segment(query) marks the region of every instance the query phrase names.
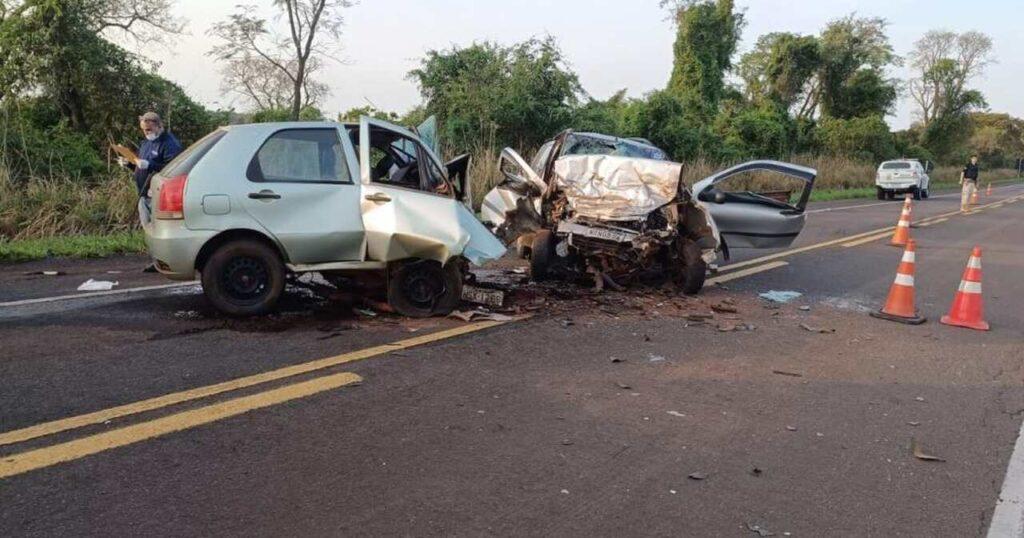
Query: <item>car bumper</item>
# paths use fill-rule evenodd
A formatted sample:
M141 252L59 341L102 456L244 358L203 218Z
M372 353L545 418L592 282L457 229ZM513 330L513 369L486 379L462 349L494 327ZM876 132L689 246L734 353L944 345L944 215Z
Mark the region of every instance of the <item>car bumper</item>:
M890 192L903 193L912 192L918 189L918 184L914 183L888 183L876 185L880 188Z
M182 220L159 220L155 219L143 225L144 236L148 251L153 260L158 271L169 279L186 281L195 279L195 264L199 251L206 242L214 236L216 232L207 230L201 231L190 230L186 228Z

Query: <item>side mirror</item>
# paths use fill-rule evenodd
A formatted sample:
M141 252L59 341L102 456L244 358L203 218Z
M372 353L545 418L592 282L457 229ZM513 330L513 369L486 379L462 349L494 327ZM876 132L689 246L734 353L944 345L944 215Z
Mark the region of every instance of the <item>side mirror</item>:
M726 200L726 194L720 190L713 187L711 187L699 193L701 194L697 197L702 201L718 204L723 204Z

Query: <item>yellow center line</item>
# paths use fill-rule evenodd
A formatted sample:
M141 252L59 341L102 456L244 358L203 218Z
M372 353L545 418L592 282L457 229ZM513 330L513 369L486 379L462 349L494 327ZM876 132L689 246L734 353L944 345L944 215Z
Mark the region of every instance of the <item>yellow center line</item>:
M48 422L0 434L0 446L24 441L135 414L141 413L230 391L262 384L394 352L492 328L508 322L484 321L355 351L210 385L160 396L98 411Z
M338 373L218 403L66 442L5 457L0 461L0 479L5 478L65 462L172 433L192 428L304 397L360 382L363 378L351 373Z
M858 246L892 236L891 232L887 232L871 236L861 239L842 244L842 247L849 248Z
M775 261L758 266L734 272L724 275L711 278L706 280L705 284L718 284L745 277L762 272L789 265L789 263L784 261Z
M945 217L943 218L938 219L925 223L921 224L921 226L929 226L937 224L948 221L950 217Z

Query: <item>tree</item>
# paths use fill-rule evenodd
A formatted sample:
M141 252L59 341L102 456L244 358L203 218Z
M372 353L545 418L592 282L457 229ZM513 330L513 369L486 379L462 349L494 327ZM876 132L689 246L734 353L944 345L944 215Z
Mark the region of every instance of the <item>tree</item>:
M896 82L885 77L885 67L899 64L901 60L895 55L886 33L887 22L880 18L861 18L851 15L829 23L820 38L822 61L815 84L815 91L804 104L803 109L820 107L821 114L844 119L874 115L883 116L889 112L894 104L898 93ZM870 98L869 102L862 102L863 98Z
M821 64L821 52L818 40L813 36L802 36L790 33L770 33L760 37L753 50L743 55L738 66L739 74L744 83L747 98L753 102L768 101L773 102L787 109L792 108L800 99L812 90L811 83ZM807 111L800 111L799 115L806 116Z
M725 89L725 75L732 67L732 57L736 49L744 23L743 14L736 12L733 0L662 0L661 5L670 9L677 31L674 47L673 69L667 90L681 101L686 111L695 114L700 118L709 119L717 112L719 102Z
M431 49L418 67L407 75L417 83L425 103L424 114L437 116L443 140L458 147L468 147L486 143L494 143L522 148L536 147L558 131L569 126L574 108L582 91L575 73L568 68L563 55L553 38L532 39L509 47L487 42L440 51Z
M974 78L982 74L985 68L994 62L991 37L979 32L967 32L959 35L953 32L932 30L916 42L910 57L912 66L918 73L910 82L908 91L919 108L918 115L925 129L946 110L964 100L967 84Z
M250 54L244 54L227 60L220 71L222 76L221 85L221 92L225 95L235 94L241 97L244 103L258 112L273 110L288 110L285 120L290 118L294 88L293 80L275 65L255 58ZM330 92L326 84L314 80L313 75L321 68L322 64L318 57L313 57L307 65L302 95L302 108L316 107ZM289 69L294 66L292 61Z
M213 57L228 64L226 70L229 75L256 76L251 83L254 87L260 80L276 80L280 77L291 85L289 100L291 120L298 120L304 107L315 104L317 98L322 97L327 88L313 82L310 77L320 66L323 58L339 43L344 19L341 12L352 4L349 0L273 0L273 5L285 21L285 37L279 38L269 27L267 20L255 15L253 6L239 6L239 10L225 21L215 24L209 33L222 41L209 52ZM243 90L243 95L254 100L259 92ZM266 64L249 70L246 63Z

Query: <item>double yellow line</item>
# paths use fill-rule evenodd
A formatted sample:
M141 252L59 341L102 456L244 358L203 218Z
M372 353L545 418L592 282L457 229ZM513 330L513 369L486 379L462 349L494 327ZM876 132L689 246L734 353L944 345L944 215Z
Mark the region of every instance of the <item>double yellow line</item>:
M362 382L362 377L351 373L338 373L248 395L42 448L0 457L0 479L42 468L228 418L251 411ZM487 321L471 324L339 355L136 402L103 410L44 423L0 434L0 446L18 443L192 401L310 373L345 364L489 329L508 322Z

